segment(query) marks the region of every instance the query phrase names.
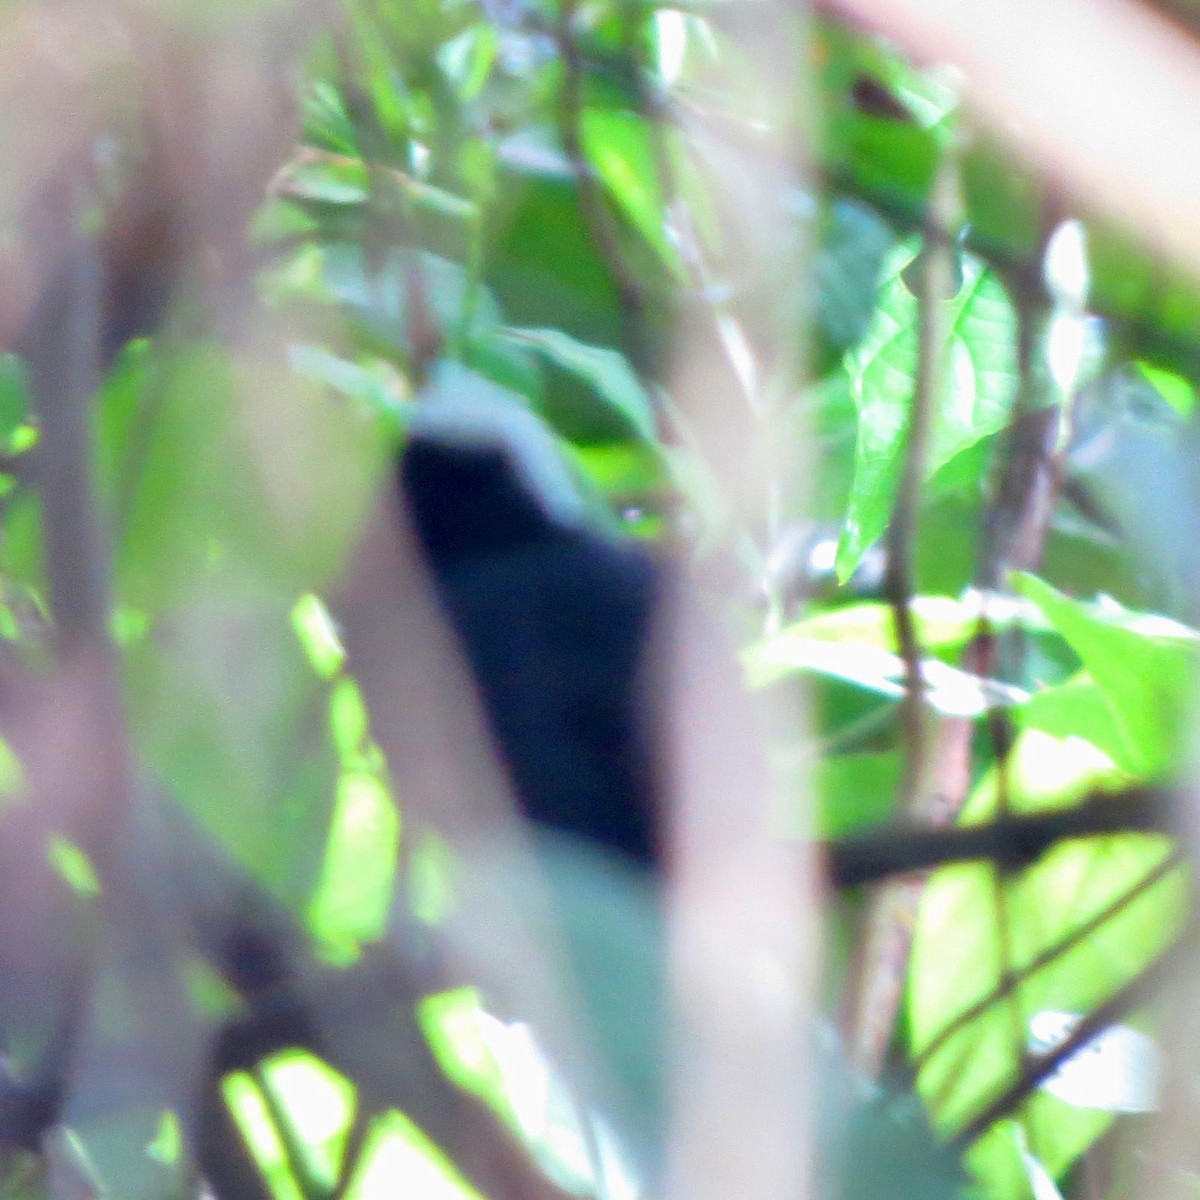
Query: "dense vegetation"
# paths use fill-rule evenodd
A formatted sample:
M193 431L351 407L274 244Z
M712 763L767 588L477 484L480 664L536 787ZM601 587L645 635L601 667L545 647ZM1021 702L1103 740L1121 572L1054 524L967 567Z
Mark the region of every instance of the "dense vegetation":
M1167 1192L1195 1172L1188 1135L1200 1065L1188 1027L1190 718L1198 639L1195 442L1200 286L1080 172L1021 153L1023 133L984 121L971 78L895 42L847 15L750 0L376 0L208 5L5 2L0 8L0 339L0 737L0 1194L247 1197L628 1195L1110 1197ZM502 432L547 507L602 538L635 540L669 586L652 663L668 868L663 877L524 837L410 535L391 509L395 456L414 430L458 426ZM1167 33L1196 57L1182 9Z

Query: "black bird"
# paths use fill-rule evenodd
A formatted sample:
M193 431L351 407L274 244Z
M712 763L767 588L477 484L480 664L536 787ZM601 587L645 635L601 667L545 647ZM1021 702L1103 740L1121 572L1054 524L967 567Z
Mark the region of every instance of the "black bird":
M646 549L559 518L523 473L514 448L419 433L411 438L400 460L400 486L447 615L474 675L495 745L523 811L535 823L577 836L649 867L657 858L653 771L643 681L648 636L660 580L659 566Z

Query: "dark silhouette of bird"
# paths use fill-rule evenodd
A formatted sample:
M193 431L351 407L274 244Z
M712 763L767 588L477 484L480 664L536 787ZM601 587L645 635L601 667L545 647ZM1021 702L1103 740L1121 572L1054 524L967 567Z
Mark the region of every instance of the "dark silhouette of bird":
M657 860L653 767L644 681L646 650L662 570L647 549L558 517L522 471L514 449L494 443L418 435L411 438L400 460L400 487L447 616L472 671L495 746L522 810L534 823L573 835L646 866Z

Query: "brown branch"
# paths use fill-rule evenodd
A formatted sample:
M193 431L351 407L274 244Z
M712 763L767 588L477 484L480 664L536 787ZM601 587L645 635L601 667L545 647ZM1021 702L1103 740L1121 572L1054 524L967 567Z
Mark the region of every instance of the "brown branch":
M97 249L78 227L86 204L87 173L80 167L66 164L40 199L29 230L30 241L56 247L45 273L46 283L32 311L22 347L28 368L32 407L42 433L36 463L42 504L49 601L61 654L105 652L109 645L109 561L94 495L91 446L91 402L98 385L101 273Z
M56 1119L65 1100L65 1078L78 1065L89 1014L88 996L102 951L99 922L120 910L116 891L105 890L99 905L65 904L45 862L48 837L66 837L83 850L100 879L113 882L120 837L129 813L133 773L126 738L116 658L110 635L110 555L93 483L92 406L98 383L101 271L97 248L83 229L93 178L86 157L61 161L24 214L24 235L39 256L40 291L29 313L23 341L33 412L41 433L36 464L55 661L50 679L22 678L16 704L8 698L4 735L24 766L27 819L5 829L33 862L10 867L0 885L6 891L24 880L33 885L20 904L20 921L0 928L0 956L9 971L42 976L29 985L40 994L39 1010L4 1014L9 1020L48 1024L54 1036L30 1071L31 1092L41 1105L37 1120Z
M1134 832L1173 833L1174 825L1172 796L1164 788L1132 788L1117 794L1099 793L1070 808L1026 815L1011 814L989 823L948 828L918 827L906 823L889 826L881 831L826 844L823 848L832 882L839 887L859 886L892 876L922 871L951 863L984 860L994 863L1002 872L1025 868L1062 840Z

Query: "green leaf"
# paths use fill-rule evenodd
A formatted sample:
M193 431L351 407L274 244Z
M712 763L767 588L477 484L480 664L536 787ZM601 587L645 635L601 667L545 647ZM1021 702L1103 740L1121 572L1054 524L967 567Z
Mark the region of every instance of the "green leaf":
M500 311L494 296L470 280L464 266L436 254L389 252L378 265L370 264L359 246L335 245L320 248L317 278L294 282L293 291L343 306L368 336L368 347L406 361L411 348L412 323L431 317L442 331L458 328L469 305L470 318L469 339L484 337L500 323ZM425 311L415 312L418 301Z
M407 379L391 364L381 360L365 360L361 355L354 359L345 358L317 345L295 343L289 349L289 361L298 374L305 379L322 384L359 403L368 411L378 415L394 427L402 410L411 400Z
M396 1194L420 1197L424 1200L483 1200L479 1192L467 1183L459 1169L419 1126L401 1112L394 1109L375 1120L363 1147L351 1196L366 1197Z
M679 269L677 252L666 236L663 199L659 182L659 168L654 150L653 135L646 121L636 113L626 110L592 107L583 112L580 124L584 151L615 201L632 224L673 271Z
M815 260L816 282L816 329L832 350L842 353L859 341L866 333L876 302L880 272L888 253L895 246L895 236L882 218L865 206L839 197L830 203L821 220L821 243Z
M894 624L894 611L890 605L882 602L863 602L834 608L789 624L775 636L811 638L819 640L870 645L894 653L898 652ZM927 649L943 649L959 647L972 637L977 630L979 619L979 605L944 596L920 595L913 597L910 606L920 644Z
M313 668L320 677L330 679L338 673L345 661L345 651L340 641L332 617L323 603L317 596L309 593L299 599L293 608L291 616L293 628L304 649Z
M302 1200L304 1192L295 1179L294 1164L289 1161L289 1147L282 1136L277 1121L281 1112L286 1120L293 1140L303 1146L306 1168L330 1189L337 1178L337 1165L343 1151L354 1106L354 1086L311 1055L290 1052L267 1060L257 1078L241 1071L230 1074L221 1083L222 1096L234 1118L253 1159L267 1184L267 1193L276 1200ZM268 1103L264 1090L270 1090L272 1103Z
M614 350L587 345L556 329L536 329L510 328L504 334L517 343L533 347L550 362L584 381L646 441L655 440L655 418L651 400L624 356Z
M450 79L455 83L460 96L464 101L473 99L480 93L494 65L501 40L500 29L489 23L476 23L452 40L443 45L438 53L439 60Z
M937 871L926 889L915 928L909 978L908 1009L912 1051L920 1065L916 1082L938 1129L956 1130L1023 1074L1032 1018L1042 1010L1088 1012L1146 967L1176 935L1186 908L1186 884L1180 872L1166 874L1121 906L1119 900L1161 866L1171 847L1168 838L1130 833L1061 843L1018 876L999 880L990 864L961 864ZM1027 731L1017 738L1005 777L1007 805L1015 812L1062 808L1093 788L1117 786L1126 778L1105 755L1079 737L1058 738ZM1110 1124L1110 1112L1077 1108L1039 1090L1021 1110L1021 1119L1049 1171L1058 1175ZM1013 1131L996 1126L974 1149L968 1162L989 1186L989 1195L1025 1197ZM983 779L968 801L962 820L976 823L994 818L999 810L1000 778L994 769ZM993 1001L944 1040L942 1029L993 994L1010 971L1022 979L1013 995ZM1035 960L1112 905L1117 911L1058 957L1030 970Z
M1137 763L1130 759L1127 742L1118 718L1105 693L1085 671L1063 683L1040 690L1018 709L1017 718L1022 728L1038 730L1061 738L1080 737L1097 747L1122 768L1136 774Z
M147 354L131 357L105 388L100 403L99 450L101 487L117 534L117 591L121 604L155 614L185 598L190 587L225 576L234 588L273 589L288 600L327 581L344 560L372 493L387 432L377 423L346 420L328 404L324 393L275 363L236 361L216 346L200 344L166 358Z
M793 674L810 672L845 681L898 700L905 692L906 666L900 655L860 642L837 642L802 635L790 630L768 637L742 653L750 686L765 687ZM1027 698L1022 690L996 681L988 680L949 665L936 658L924 658L920 669L927 688L924 699L932 708L947 715L976 718L992 707L1016 703Z
M901 774L902 758L898 752L873 754L852 754L821 757L815 765L812 784L818 803L818 834L825 838L838 838L887 821L893 814L895 797Z
M876 601L838 607L791 623L751 644L742 654L750 686L764 687L796 673L813 672L848 681L888 696L898 697L903 693L904 665L898 654L891 606ZM1025 698L1025 692L984 680L929 656L921 666L929 689L928 702L943 712L977 716L989 704L1009 704ZM961 647L978 631L979 603L968 596L958 600L942 596L922 595L914 597L911 606L919 642L925 650L947 651ZM1025 628L1030 624L1026 616L1011 605L1007 611L997 611L992 620L993 627L1005 627L1019 618Z
M501 301L507 322L517 326L558 328L590 344L619 345L623 327L619 293L596 246L580 206L578 193L570 174L538 169L538 164L513 164L515 148L507 143L503 148L496 204L484 231L488 238L485 254L486 280Z
M855 461L855 477L837 560L838 578L843 583L849 579L866 549L882 534L888 522L901 468L915 386L918 349L918 303L903 281L903 273L918 253L911 242L897 248L888 258L874 318L862 342L845 359L859 422ZM948 340L933 441L925 473L932 475L962 451L1006 425L1017 384L1015 360L1016 319L1013 307L996 275L971 255L964 255L962 288L947 305Z
M387 927L398 859L399 817L385 783L374 775L348 772L340 778L320 878L308 912L308 924L315 938L336 953L379 938Z
M1200 637L1192 630L1168 619L1133 612L1108 601L1102 610L1073 601L1037 577L1023 573L1015 576L1012 583L1018 592L1034 602L1076 652L1106 699L1124 743L1120 759L1141 775L1156 776L1166 772L1179 761L1181 723L1193 704L1197 665L1200 661Z
M1186 418L1190 417L1195 408L1196 394L1195 386L1180 374L1157 367L1145 361L1140 361L1135 364L1141 374L1180 416Z
M444 1071L458 1086L479 1096L509 1120L514 1121L511 1099L506 1090L502 1069L489 1036L491 1026L477 991L469 986L441 992L423 998L417 1008L417 1016Z
M29 411L29 399L24 364L17 356L10 354L0 354L0 446L6 447L9 453L13 452L13 438L23 426Z

